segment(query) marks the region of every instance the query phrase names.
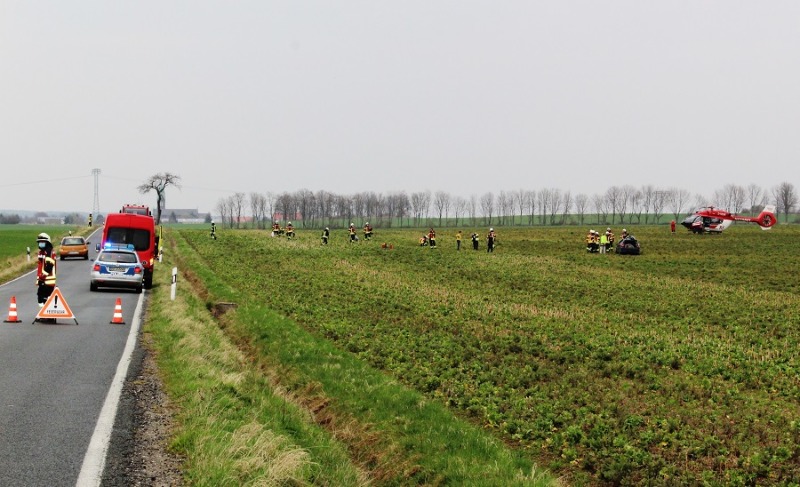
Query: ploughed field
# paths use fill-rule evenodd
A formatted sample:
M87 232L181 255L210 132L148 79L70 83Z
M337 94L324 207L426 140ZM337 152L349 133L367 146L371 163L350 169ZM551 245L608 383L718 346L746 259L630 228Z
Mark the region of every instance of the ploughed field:
M172 252L198 254L185 262L229 287L239 303L257 302L300 324L305 329L494 435L509 447L573 485L676 485L706 482L710 485L795 485L800 482L800 300L800 227L780 225L765 233L754 225L735 224L722 235L692 235L682 229L672 236L666 226L629 227L642 244L642 256L588 254L582 241L589 227L549 228L499 228L495 253L487 253L482 225L480 251L472 251L469 234L477 229L465 225L461 252L455 251L455 228L437 228L437 249L417 245L424 229L386 230L377 225L373 240L349 244L346 230L332 229L329 246L320 245L320 231L297 229L297 239L270 238L268 230L218 230L218 240L209 239L208 231L172 228L166 233L177 243Z

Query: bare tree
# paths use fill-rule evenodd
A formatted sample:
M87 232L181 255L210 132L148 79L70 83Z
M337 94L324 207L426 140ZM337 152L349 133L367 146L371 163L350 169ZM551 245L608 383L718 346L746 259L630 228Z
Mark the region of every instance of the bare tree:
M620 222L624 222L624 218L628 211L629 206L632 205L635 194L637 191L633 186L629 185L625 185L619 190L618 207L618 213L620 216Z
M269 215L270 223L273 223L275 219L275 209L276 195L272 192L267 192L265 196L266 200L269 210Z
M656 189L653 193L650 206L652 211L654 222L659 222L663 214L663 210L666 204L667 199L669 195L669 191L667 191Z
M570 191L566 191L563 195L562 200L562 207L561 224L563 225L567 223L567 215L571 212L573 203L573 199Z
M607 192L606 194L596 194L592 196L592 200L598 217L598 223L607 223L610 205L606 197Z
M620 211L620 206L623 204L622 199L622 190L617 186L612 186L608 188L605 194L605 198L606 202L609 206L611 214L611 224L614 224L616 216ZM622 221L624 217L624 208L620 217L620 221Z
M540 224L544 225L546 222L546 217L550 202L551 199L550 194L551 189L544 188L537 193L538 205L540 217Z
M276 204L277 211L281 214L282 219L285 221L290 221L293 217L292 211L294 207L294 198L289 192L284 192L277 197Z
M785 222L788 222L788 215L797 204L798 202L798 198L796 190L793 184L788 182L783 182L773 188L772 193L776 203L777 215L778 219L781 213L785 215Z
M264 195L256 192L252 192L249 197L250 207L253 218L254 227L261 229L265 228L266 208L266 199Z
M672 188L668 190L667 199L667 203L674 216L674 220L678 220L685 211L691 194L685 189Z
M160 224L165 191L168 186L173 186L180 189L181 187L180 183L181 177L168 172L163 173L159 173L152 176L144 183L138 187L138 191L142 194L146 194L152 190L156 191L157 202L156 207L156 216L155 223L156 225Z
M527 213L529 216L528 221L529 225L533 225L534 221L534 217L536 206L536 192L532 190L530 191L526 191L525 198L526 202L525 202Z
M298 190L293 194L292 199L294 203L294 206L297 210L294 216L289 217L293 219L296 218L296 214L299 213L303 228L306 226L306 220L311 218L312 210L314 202L314 196L313 192L305 188L303 188Z
M760 208L757 209L757 207L763 207L764 203L764 192L762 188L754 183L748 185L746 190L747 196L747 200L749 204L750 208L749 210L753 215L760 211Z
M230 203L228 198L224 198L217 201L216 209L222 220L220 223L223 227L227 219L227 216L229 212L228 208L229 208Z
M241 192L238 192L231 196L231 205L232 215L235 219L235 225L237 229L241 227L241 225L243 218L243 213L245 197L245 194Z
M415 225L419 226L419 218L426 217L429 209L431 195L429 191L425 191L423 192L416 192L411 194L411 203L413 210L415 222Z
M583 226L586 212L588 207L589 197L585 194L581 193L575 196L575 205L580 225Z
M514 201L519 212L520 221L519 224L521 225L523 221L523 216L527 201L527 193L524 189L520 189L513 193Z
M553 226L556 222L556 215L559 214L563 200L562 202L561 190L552 188L548 190L549 198L548 207L549 205L549 224Z
M455 215L455 225L459 227L459 218L463 216L465 213L468 205L467 201L462 197L458 196L454 198L454 202L453 206Z
M637 223L641 223L642 215L645 210L644 201L644 197L641 191L637 190L634 187L630 187L632 191L628 198L630 207L630 211L629 222L632 223L635 216Z
M498 208L499 208L498 215L500 218L500 224L504 226L506 219L507 214L508 216L511 199L506 191L501 190L497 199L496 200Z
M446 218L449 210L451 197L447 192L441 191L437 191L434 196L434 206L437 210L439 222L438 225L442 226L443 213Z
M494 203L495 199L492 192L486 192L480 199L481 210L485 219L487 225L491 225L491 222L494 210Z
M478 198L476 194L471 194L469 198L468 208L471 220L473 225L475 225L477 216L478 202Z

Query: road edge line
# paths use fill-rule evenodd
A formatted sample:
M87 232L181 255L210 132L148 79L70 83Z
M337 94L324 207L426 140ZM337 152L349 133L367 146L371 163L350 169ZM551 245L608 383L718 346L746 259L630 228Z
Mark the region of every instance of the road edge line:
M131 327L125 347L114 377L106 397L84 458L80 473L76 483L76 487L100 487L107 454L109 447L121 394L138 338L138 333L141 322L141 315L145 294L141 293L133 315Z

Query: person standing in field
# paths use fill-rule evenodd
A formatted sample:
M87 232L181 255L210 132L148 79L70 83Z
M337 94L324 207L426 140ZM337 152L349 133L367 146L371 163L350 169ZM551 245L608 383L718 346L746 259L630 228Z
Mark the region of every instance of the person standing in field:
M460 230L456 233L456 237L457 251L460 251L462 239L462 231Z
M607 232L599 236L599 249L601 254L606 254L606 253L608 249L608 236Z
M325 227L325 229L324 229L321 237L322 239L322 243L323 245L327 245L328 244L329 236L329 227Z
M430 227L428 235L428 243L431 249L436 247L436 234L433 228L431 227Z
M493 228L490 228L489 232L487 235L487 252L493 252L496 239L496 235Z
M676 222L675 220L671 220L670 225L671 234L673 234L674 235L676 231Z
M211 223L210 236L213 240L217 240L216 231L216 225L214 221L212 219Z
M349 229L350 243L352 243L356 242L356 230L354 224L351 222L349 226Z
M472 243L474 251L479 249L479 236L478 234L473 232L471 236Z
M370 240L373 234L373 229L369 222L366 222L363 228L364 240Z

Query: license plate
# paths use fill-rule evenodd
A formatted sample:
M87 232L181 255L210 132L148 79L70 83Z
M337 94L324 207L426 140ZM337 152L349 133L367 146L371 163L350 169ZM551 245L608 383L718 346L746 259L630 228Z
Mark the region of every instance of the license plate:
M110 267L108 268L109 272L116 274L121 274L125 272L127 268L123 267Z

